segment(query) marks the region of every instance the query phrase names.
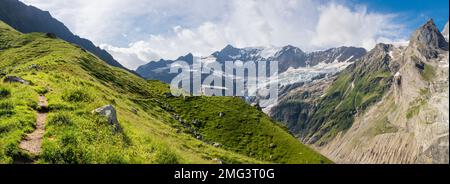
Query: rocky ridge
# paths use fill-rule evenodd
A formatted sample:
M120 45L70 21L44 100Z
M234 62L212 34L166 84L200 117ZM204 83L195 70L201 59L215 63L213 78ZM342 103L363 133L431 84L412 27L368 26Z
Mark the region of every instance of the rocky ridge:
M325 85L326 92L319 98L315 95L307 96L307 100L300 98L294 98L301 107L299 111L293 112L282 105L293 101L283 100L280 105L272 109L271 116L288 124L292 132L301 140L314 146L322 153L338 163L449 163L449 139L448 135L449 127L449 109L448 44L431 19L416 31L411 38L410 44L406 47L397 47L390 45L380 44L363 58L338 75L336 79L329 79L333 82L329 86ZM342 125L343 121L335 121L317 118L317 113L322 106L334 102L325 100L322 104L324 98L330 97L330 93L337 87L344 89L344 96L349 96L354 89L358 87L353 77L342 81L338 79L346 75L347 71L352 71L352 76L364 77L378 69L384 69L388 81L386 88L378 100L371 103L365 108L357 108L349 114L354 117L350 125L344 129L330 128L330 127ZM292 97L314 89L319 86L306 86L297 93L290 93ZM358 89L357 94L369 94L366 87ZM339 110L343 104L330 104L335 108L333 111ZM291 119L285 117L297 117ZM356 96L351 98L357 100ZM322 141L324 137L327 141Z

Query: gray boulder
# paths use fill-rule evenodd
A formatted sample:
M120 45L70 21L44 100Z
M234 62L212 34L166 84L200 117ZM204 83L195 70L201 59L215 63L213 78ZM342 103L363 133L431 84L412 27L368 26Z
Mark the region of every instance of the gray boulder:
M112 105L107 105L102 107L101 107L94 110L93 113L96 114L103 116L107 118L109 124L113 125L116 132L119 131L121 131L121 128L117 118L117 113L115 109Z
M27 85L31 84L30 83L30 82L23 79L19 77L15 76L7 76L3 81L3 82L8 83L19 83Z

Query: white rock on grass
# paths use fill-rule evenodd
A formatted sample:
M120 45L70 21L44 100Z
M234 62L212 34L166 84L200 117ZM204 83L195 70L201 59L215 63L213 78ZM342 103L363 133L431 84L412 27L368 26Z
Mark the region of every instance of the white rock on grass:
M117 118L117 113L115 109L112 105L108 105L101 107L94 110L93 112L94 114L98 114L107 118L109 124L113 125L115 129L115 131L120 131L121 129L120 125Z

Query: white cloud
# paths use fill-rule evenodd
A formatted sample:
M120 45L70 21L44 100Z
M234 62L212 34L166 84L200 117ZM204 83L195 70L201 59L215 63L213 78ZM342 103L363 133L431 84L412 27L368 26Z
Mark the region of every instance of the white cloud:
M257 46L275 46L294 45L308 51L340 46L359 46L371 49L378 41L391 42L401 40L401 27L394 22L395 15L386 15L378 13L368 12L364 6L355 6L334 1L310 0L219 0L212 1L202 0L132 0L128 1L118 0L23 0L26 2L51 11L53 15L66 23L71 30L84 37L91 39L108 51L125 66L132 69L151 60L162 58L173 59L191 52L197 55L206 56L230 43L238 47Z
M335 4L332 3L324 7L319 8L320 14L319 20L316 27L316 31L311 43L313 46L322 47L333 47L339 45L346 45L362 47L368 49L373 48L374 45L380 41L389 41L388 37L394 37L402 27L391 22L394 15L387 15L371 13L367 12L366 7L358 7L354 10L344 6Z
M131 44L127 47L122 48L109 45L105 44L100 45L101 48L106 50L125 66L129 68L134 69L142 65L147 63L151 60L155 60L159 58L160 57L154 53L156 53L147 42L142 41L138 41Z
M41 9L50 11L52 15L63 22L74 32L82 37L86 37L96 43L118 44L124 46L128 45L132 41L138 41L142 38L147 37L151 34L156 34L169 31L174 25L194 26L200 23L203 23L205 19L215 19L222 14L221 11L226 11L226 0L219 2L203 0L126 0L56 0L20 0L27 4L34 5Z

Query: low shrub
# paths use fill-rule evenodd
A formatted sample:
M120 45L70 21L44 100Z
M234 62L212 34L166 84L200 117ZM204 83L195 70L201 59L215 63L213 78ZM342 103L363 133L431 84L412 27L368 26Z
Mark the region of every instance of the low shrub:
M0 99L9 97L11 94L10 90L6 88L2 87L0 87Z
M64 101L71 102L87 102L91 101L91 97L90 96L86 91L79 89L71 91L67 91L63 94L62 98Z
M71 118L68 114L57 114L50 117L48 123L50 125L60 126L67 125L72 125L73 123L73 122Z
M44 95L49 92L49 89L46 87L36 87L35 90L38 94L43 95Z
M5 116L9 116L13 114L14 113L13 109L14 111L14 104L10 101L3 101L1 102L0 103L0 117Z
M171 151L169 149L165 147L161 147L156 154L156 163L161 164L178 164L179 162L177 155Z

